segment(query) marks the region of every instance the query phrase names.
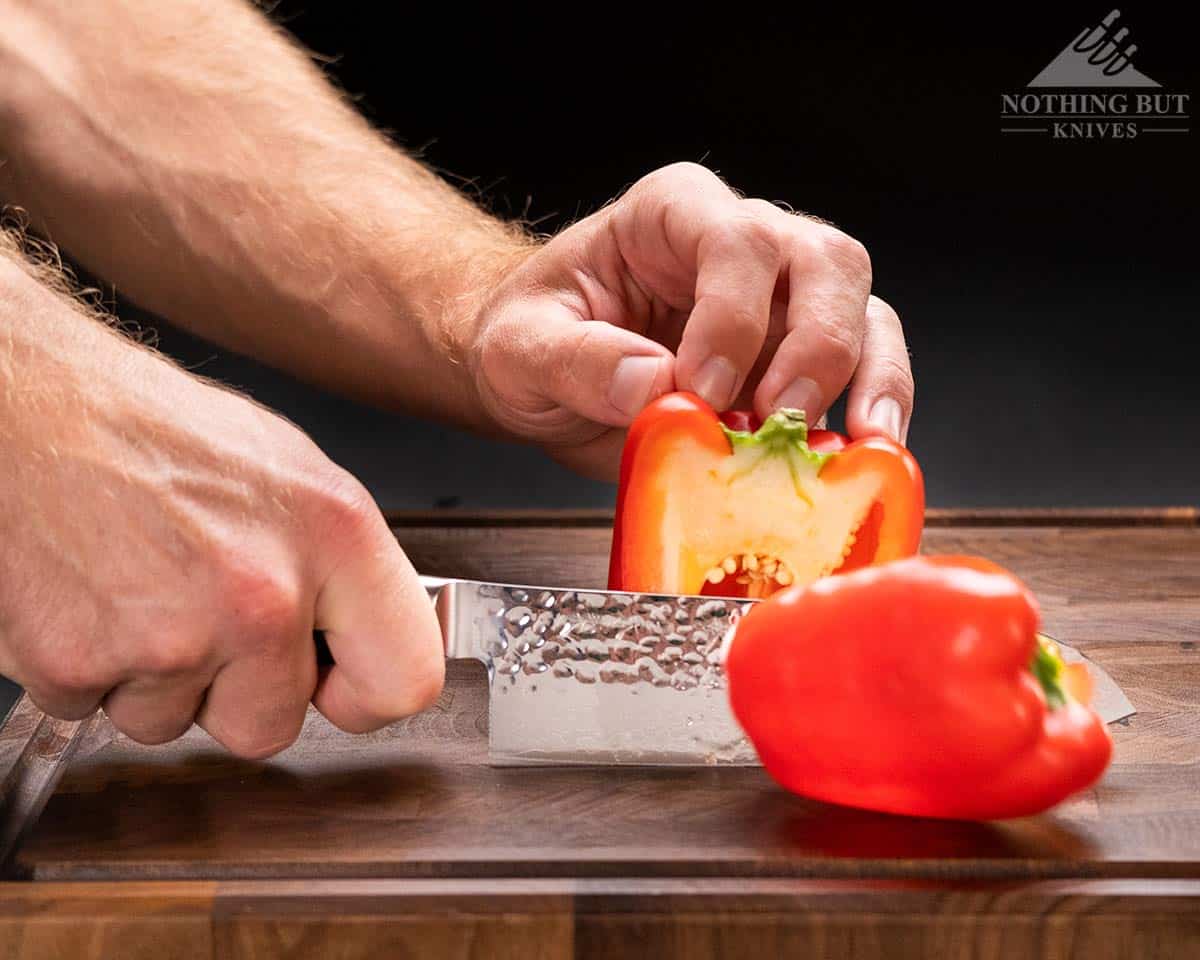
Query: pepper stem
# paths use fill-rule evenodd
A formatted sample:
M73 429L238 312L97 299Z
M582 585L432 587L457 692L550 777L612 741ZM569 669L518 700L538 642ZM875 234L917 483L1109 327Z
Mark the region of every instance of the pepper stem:
M819 469L834 454L814 452L807 443L808 428L804 410L786 408L777 411L766 418L760 427L755 432L733 430L722 423L721 427L729 441L732 450L745 447L758 447L765 455L770 454L799 455L812 463Z
M1036 650L1030 664L1030 669L1041 685L1048 705L1052 710L1065 706L1070 698L1063 682L1064 665L1056 645L1050 638L1038 633Z

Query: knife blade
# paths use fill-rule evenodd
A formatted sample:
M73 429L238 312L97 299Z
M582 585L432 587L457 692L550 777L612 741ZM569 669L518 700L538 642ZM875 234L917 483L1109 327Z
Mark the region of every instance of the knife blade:
M655 765L750 764L758 762L729 709L721 663L721 648L740 618L758 601L696 596L646 594L452 580L427 582L441 622L448 658L476 658L486 666L489 679L489 760L496 765L555 764L651 764Z

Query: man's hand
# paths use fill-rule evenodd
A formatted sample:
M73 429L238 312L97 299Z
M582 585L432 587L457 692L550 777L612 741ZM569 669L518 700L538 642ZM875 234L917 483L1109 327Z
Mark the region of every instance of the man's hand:
M624 428L649 401L673 388L693 390L718 409L751 404L763 416L782 406L804 409L815 423L849 384L847 427L852 436L878 434L904 440L912 410L913 384L902 328L894 310L871 294L871 265L863 245L827 224L788 213L763 200L741 199L705 167L680 163L646 176L616 203L565 231L529 257L501 284L480 313L464 350L486 410L505 430L543 443L558 460L603 478L615 475Z
M30 267L4 252L0 236L0 672L23 684L38 706L57 717L82 718L101 703L116 727L142 743L174 739L195 720L233 752L250 758L271 755L296 739L310 699L338 727L366 731L428 706L439 692L444 670L439 628L424 590L364 488L332 463L297 428L239 396L199 381L146 350L136 347L36 281ZM338 664L318 679L312 629L323 628Z

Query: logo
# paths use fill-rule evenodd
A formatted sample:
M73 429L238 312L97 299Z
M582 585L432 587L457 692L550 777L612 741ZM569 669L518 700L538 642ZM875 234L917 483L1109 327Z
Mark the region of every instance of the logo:
M1189 94L1170 91L1135 67L1133 59L1138 49L1127 26L1119 26L1120 10L1114 9L1097 25L1086 27L1020 92L1002 94L1001 134L1041 134L1055 140L1131 140L1147 134L1185 134L1190 131Z

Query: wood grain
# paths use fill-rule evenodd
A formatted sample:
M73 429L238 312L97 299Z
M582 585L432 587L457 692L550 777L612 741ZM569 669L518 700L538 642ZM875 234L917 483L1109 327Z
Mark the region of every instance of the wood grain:
M249 958L253 957L594 958L637 956L685 959L756 956L818 956L831 960L880 956L892 959L999 957L1112 960L1190 957L1200 950L1200 881L918 882L621 878L617 879L284 881L93 884L0 884L0 960L60 957Z
M456 663L436 708L368 737L343 736L313 713L297 746L266 763L240 762L221 753L198 730L166 748L139 748L101 724L19 854L22 875L41 882L0 888L0 902L20 891L96 888L214 890L211 906L212 956L315 955L329 943L345 944L338 956L367 955L376 941L400 956L426 942L431 956L503 956L508 944L528 956L735 956L755 950L831 956L1186 956L1197 947L1200 906L1200 525L1178 515L1075 523L1060 515L1058 523L968 522L928 530L924 550L984 554L1017 571L1040 596L1047 630L1098 661L1124 689L1140 712L1114 729L1115 763L1097 788L1042 817L999 824L958 824L895 818L826 806L784 794L759 769L496 769L486 766L486 682L480 667ZM435 574L535 583L602 585L610 531L591 521L548 525L543 519L439 526L418 517L396 523L397 534L419 570ZM42 914L9 907L8 921L22 928Z
M75 884L57 885L0 883L0 960L53 960L60 957L75 960L165 960L169 958L196 960L213 957L212 916L215 884L160 885L152 884Z

